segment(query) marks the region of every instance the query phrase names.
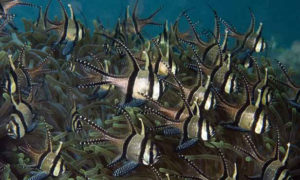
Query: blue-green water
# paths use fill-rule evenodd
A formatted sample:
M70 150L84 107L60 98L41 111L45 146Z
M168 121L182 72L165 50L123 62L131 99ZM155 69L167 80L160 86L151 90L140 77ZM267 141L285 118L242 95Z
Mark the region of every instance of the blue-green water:
M282 0L140 0L139 7L139 14L143 17L148 15L156 9L162 6L163 8L156 18L157 22L163 22L167 19L173 23L183 9L190 9L190 16L195 21L199 21L201 26L208 27L212 27L212 13L207 4L209 4L216 9L220 16L235 25L240 32L245 32L250 22L250 17L248 7L253 9L257 22L264 22L264 35L269 41L272 37L282 47L288 47L295 41L300 39L300 24L299 1L295 0L284 1ZM115 23L118 17L123 16L127 5L130 5L131 9L132 9L136 0L64 0L63 4L72 3L77 14L79 12L75 9L80 9L86 17L90 26L93 19L99 17L103 22L106 27L112 27ZM13 12L17 12L17 19L24 17L30 17L34 19L35 11L30 8L16 7ZM32 2L45 6L49 2L45 0L29 0L26 2ZM158 31L159 27L149 27L146 31ZM58 6L57 2L53 1L51 6ZM52 8L51 13L60 14ZM79 15L77 16L81 19L84 19Z

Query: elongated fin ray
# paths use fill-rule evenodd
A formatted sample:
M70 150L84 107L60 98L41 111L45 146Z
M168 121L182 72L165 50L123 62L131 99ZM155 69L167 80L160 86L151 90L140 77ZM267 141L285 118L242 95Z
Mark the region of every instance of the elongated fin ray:
M183 155L179 154L179 157L188 163L189 166L191 167L200 175L205 179L208 179L202 170L197 167L195 163L194 165L194 162L193 162L189 159Z
M95 123L93 122L89 119L81 115L78 118L84 122L85 122L93 128L102 134L107 140L111 140L118 139L118 137L112 135L106 131L106 130Z
M132 53L126 45L119 40L109 36L105 34L101 33L101 35L115 42L124 48L127 53L132 61L133 62L134 70L136 71L140 70L140 68L136 59Z

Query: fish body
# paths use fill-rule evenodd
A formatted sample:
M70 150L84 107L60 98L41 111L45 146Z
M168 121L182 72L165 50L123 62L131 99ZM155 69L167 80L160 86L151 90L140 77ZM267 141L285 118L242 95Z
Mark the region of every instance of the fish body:
M112 166L124 159L128 162L124 164L124 165L114 171L113 174L115 176L123 176L129 173L139 165L143 165L147 166L155 164L159 159L159 152L158 148L154 142L150 139L149 139L145 133L144 125L142 119L138 118L141 123L142 130L141 128L140 134L133 125L131 121L130 115L123 109L120 110L125 113L125 117L128 121L130 125L131 133L125 138L121 138L114 136L110 134L104 129L85 117L81 116L81 120L86 123L99 132L103 135L103 138L97 139L93 139L81 142L81 144L94 144L102 142L108 141L114 144L117 148L120 154L120 155L109 164L109 166Z

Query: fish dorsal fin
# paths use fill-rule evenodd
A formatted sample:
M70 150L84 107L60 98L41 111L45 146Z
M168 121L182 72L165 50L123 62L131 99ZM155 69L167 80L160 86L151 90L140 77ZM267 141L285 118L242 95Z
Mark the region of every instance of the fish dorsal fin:
M109 70L110 61L106 60L104 60L104 67L105 65L104 69L105 67L105 72L107 72L108 74Z
M285 165L287 161L289 155L290 149L290 142L288 142L287 145L287 149L284 157L282 161L282 164Z
M8 56L11 68L12 68L15 72L16 68L13 61L12 56L11 54L9 55Z
M163 45L166 45L164 44L168 43L168 21L166 20L164 24L164 27L163 32L160 36L160 42L159 43Z
M226 27L225 31L223 43L222 42L221 48L223 52L226 51L228 42L228 34L229 32L227 28Z
M121 34L122 28L121 24L121 20L122 19L118 18L115 30L115 35L119 34L120 32Z
M14 106L17 106L18 105L14 98L12 94L10 92L10 98Z
M37 28L39 26L43 26L44 25L43 12L41 6L39 9L39 13L36 24Z
M206 79L205 89L208 89L211 83L210 80L211 82L211 76L209 75L207 75L207 81Z
M44 118L43 120L46 130L46 135L47 149L49 152L53 152L52 138L51 133L47 124Z
M130 8L129 4L126 8L125 17L127 22L128 20L129 22L130 16Z
M210 7L212 10L214 14L215 23L214 28L214 33L213 33L215 37L215 43L219 42L220 40L220 36L221 38L220 33L220 19L218 15L216 10L211 7Z
M164 174L166 175L167 179L167 180L171 180L170 179L169 173Z
M101 33L101 35L115 42L121 46L122 46L122 48L126 51L129 56L131 61L132 61L134 68L135 71L139 71L140 69L140 67L136 59L133 54L126 45L119 40L109 36L109 35Z
M150 62L149 56L148 55L146 51L144 51L146 50L142 51L142 57L141 58L144 62L145 60L145 70L148 70L150 65L151 66L152 66Z
M61 0L58 0L59 3L62 9L64 16L64 20L67 21L68 19L68 15L65 8L64 8L63 4ZM72 12L71 11L71 13L72 13Z
M256 32L256 35L258 35L262 33L263 24L264 23L260 22L259 27Z
M249 34L254 33L255 23L255 18L254 14L251 9L250 7L249 9L251 17L251 20L250 25L248 29L247 34Z
M73 9L71 4L68 4L68 8L69 6L71 20L75 20L75 17Z
M231 67L232 60L231 55L229 52L228 54L227 57L228 55L227 60L227 68L230 69Z
M256 59L252 56L249 54L248 55L248 56L253 63L254 63L256 71L256 73L258 81L256 82L260 82L261 81L261 77L260 68L258 64Z
M140 120L141 126L141 130L139 134L142 136L145 136L145 129L143 121L141 118L138 118L139 122Z
M144 47L143 47L146 52L149 52L151 47L151 43L148 39L144 44Z
M74 99L73 100L73 106L71 112L72 116L77 110L76 103Z
M56 151L55 152L56 156L57 155L60 153L63 143L61 140L59 143L59 145Z
M195 115L201 116L200 115L200 110L199 106L195 100L193 103L195 107L196 111Z
M234 167L232 177L232 179L237 179L238 178L237 175L238 177L237 163L234 163Z
M255 103L255 106L258 108L260 105L261 100L262 96L262 92L261 89L257 89L258 94L257 99Z
M268 68L265 68L265 72L264 85L267 85L268 79Z

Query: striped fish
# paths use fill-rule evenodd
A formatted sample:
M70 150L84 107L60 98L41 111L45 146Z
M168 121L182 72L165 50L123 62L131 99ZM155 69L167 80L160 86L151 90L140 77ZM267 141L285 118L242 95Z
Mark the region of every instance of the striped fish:
M258 134L262 134L270 129L270 122L269 117L267 113L264 109L263 107L256 107L256 106L252 104L250 97L251 97L249 90L248 82L247 81L243 75L241 75L244 82L246 93L246 101L243 105L239 106L234 106L225 101L217 91L214 87L211 88L215 93L219 101L218 102L218 106L228 113L229 117L234 121L230 122L222 122L221 124L228 128L229 128L241 131L250 131L254 132Z
M249 156L258 162L261 166L262 171L260 175L258 176L252 177L248 177L249 179L253 179L274 180L281 180L290 179L291 177L287 168L287 160L289 156L290 148L290 143L287 143L287 149L284 157L281 161L280 159L279 142L279 133L277 129L277 140L274 157L271 158L267 160L260 155L257 149L254 144L254 143L249 136L250 135L245 135L243 136L245 140L250 148L250 151L247 150L240 147L236 147L234 148L248 156Z
M26 102L19 98L19 102L16 102L13 96L11 94L11 100L13 104L13 111L10 115L10 120L7 125L6 127L8 136L14 139L19 139L25 136L25 134L30 132L36 127L36 123L33 122L34 116L33 110L30 104Z
M212 32L208 31L207 34L212 36L211 40L208 42L203 41L200 37L196 30L195 26L190 17L188 15L186 10L182 14L187 20L191 28L196 40L188 40L184 38L179 37L179 38L182 42L186 43L190 46L191 46L196 56L199 61L203 61L211 65L213 64L217 64L221 61L222 57L222 53L225 53L227 49L227 38L228 32L226 29L225 33L225 37L221 46L220 43L220 23L219 18L216 11L212 9L214 14L215 24L214 28L214 32ZM197 49L194 48L197 47Z
M256 70L257 81L252 85L252 100L254 103L256 99L256 103L255 106L258 107L263 106L267 106L271 103L273 92L272 88L270 86L268 75L268 68L265 68L265 75L263 79L262 79L259 66L258 65L254 57L250 56L249 57L253 63Z
M164 25L164 29L162 33L161 33L159 37L158 42L153 42L157 50L157 58L154 54L154 57L156 60L153 64L154 73L163 78L166 78L168 75L168 71L164 64L168 64L169 68L170 66L172 70L172 73L176 74L177 68L175 61L173 59L172 54L170 51L170 37L171 35L168 29L168 21L166 21Z
M9 94L14 94L20 91L20 93L23 89L24 91L29 90L31 91L31 77L29 73L25 68L22 63L24 58L25 52L25 47L23 47L20 53L19 57L15 62L15 63L13 62L12 55L9 55L9 59L10 65L9 70L5 75L5 91Z
M266 47L266 42L265 42L263 37L262 36L262 31L263 23L260 23L259 27L255 33L255 18L253 13L251 9L249 8L250 13L251 17L251 22L247 32L244 34L242 34L238 32L231 26L223 20L219 20L226 26L226 28L230 31L229 36L235 38L237 43L236 47L232 50L232 55L234 56L239 52L248 50L248 52L250 55L254 52L255 52L259 53L264 51Z
M33 179L41 179L45 178L49 176L57 177L63 174L66 170L66 168L60 152L63 144L61 141L56 151L53 151L53 147L52 143L51 134L48 128L49 127L46 127L47 131L47 137L46 135L47 143L47 148L42 151L38 151L33 148L28 144L24 147L24 146L20 147L20 150L29 155L33 160L35 164L31 165L29 165L29 167L33 167L41 170L42 172L39 173L30 178Z
M54 44L57 45L66 42L66 44L62 52L63 55L67 55L70 54L74 47L77 41L78 42L79 41L84 37L85 33L84 27L76 18L71 5L72 4L68 4L69 9L71 14L69 19L69 17L61 1L62 0L58 0L59 3L63 11L63 17L64 17L63 21L59 22L54 22L49 19L48 16L49 7L52 1L53 0L49 0L49 2L46 8L44 16L44 24L47 31L51 31L53 30L57 31L59 35L59 40Z
M132 17L133 27L129 28L131 27L129 25L127 33L128 32L133 32L137 35L138 35L141 40L144 41L144 39L141 33L143 28L147 25L160 25L162 24L153 21L153 19L156 15L162 8L161 7L156 10L156 11L146 18L144 18L142 19L137 16L138 6L138 4L139 0L136 0L136 2L133 10Z
M16 6L25 6L37 8L41 8L40 7L34 4L26 2L24 2L20 0L1 0L0 3L0 12L3 12L4 14L8 14L8 11L12 8Z
M71 126L72 132L79 133L82 131L83 127L82 121L80 119L80 115L78 111L77 110L76 104L74 100L73 105L73 107L71 111Z
M124 105L130 105L137 106L145 102L146 98L140 94L145 94L150 97L156 100L160 98L163 93L164 89L163 83L159 81L157 75L153 73L151 63L148 55L144 50L143 54L146 62L145 69L141 69L138 64L136 59L131 52L123 43L116 39L110 37L106 35L103 36L116 42L124 48L129 56L133 64L134 68L129 77L125 76L120 76L107 73L86 61L78 59L75 59L75 62L79 63L85 67L94 71L101 76L103 76L103 80L101 81L84 84L79 85L78 88L86 88L100 86L106 84L113 85L120 89L120 90L125 96Z
M156 163L159 159L159 151L157 146L147 137L142 119L138 118L141 124L141 131L139 132L132 123L132 120L128 112L123 109L120 110L124 113L126 119L130 126L130 134L125 138L121 138L110 134L105 130L90 120L80 115L81 120L89 125L94 129L101 133L103 137L99 139L91 139L80 143L84 145L89 144L95 144L108 141L112 143L116 146L118 150L121 154L109 164L110 167L116 164L125 159L127 161L124 165L117 169L113 172L113 176L123 176L129 173L133 170L139 165L151 166Z
M171 67L168 67L168 72L172 75L179 87L180 91L180 96L183 101L184 106L178 111L170 110L172 109L162 107L157 101L152 100L148 98L149 101L156 105L156 109L146 107L144 113L147 114L154 114L162 118L168 122L159 127L155 127L154 129L163 128L166 134L173 134L173 130L177 133L182 134L180 143L176 150L180 150L179 151L187 148L195 144L199 140L207 141L214 136L214 130L207 118L205 118L197 102L194 102L194 111L190 106L185 97L183 87L181 83L171 71ZM170 126L176 128L170 130ZM170 117L171 114L171 119Z
M206 75L209 77L209 83L212 82L214 86L219 88L222 92L229 94L236 92L237 92L238 84L236 75L233 71L232 61L231 54L226 54L228 55L224 58L226 59L220 61L219 65L218 65L214 67L210 67L198 60L196 65L191 65L193 69L197 71L201 71Z
M29 68L24 67L25 60L26 46L23 46L21 50L17 59L13 62L12 56L10 55L8 56L10 64L9 70L8 71L5 75L4 86L5 84L5 90L3 90L9 94L14 94L19 91L22 93L27 95L31 93L32 89L32 80L36 79L41 77L41 75L46 74L53 72L53 70L48 69L44 67L50 59L50 55L48 55L40 62L34 67L29 69Z
M288 74L286 68L280 61L276 60L278 64L278 65L283 73L287 80L286 82L281 81L276 79L273 79L273 81L277 82L286 87L287 87L293 91L293 95L292 95L291 99L288 99L289 104L296 108L297 108L298 112L300 108L300 86L297 86Z

